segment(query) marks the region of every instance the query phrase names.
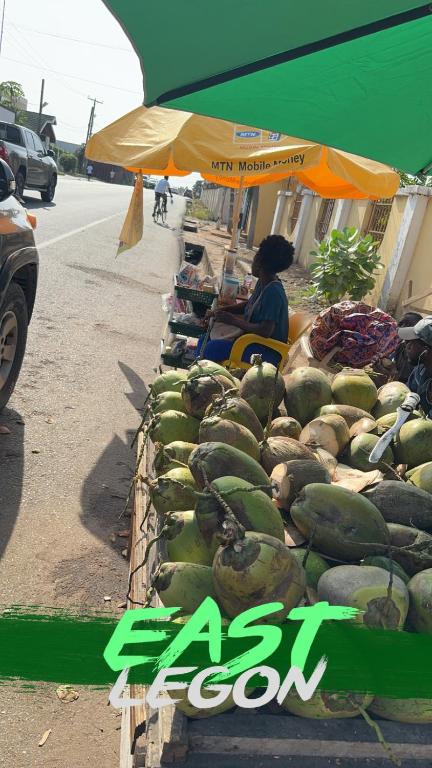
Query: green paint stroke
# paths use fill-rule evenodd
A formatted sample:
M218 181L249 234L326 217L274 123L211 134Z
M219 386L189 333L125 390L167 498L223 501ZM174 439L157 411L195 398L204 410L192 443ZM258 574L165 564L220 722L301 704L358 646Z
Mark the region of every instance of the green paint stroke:
M83 614L62 610L16 607L0 614L0 685L11 684L21 687L28 682L46 682L98 686L113 685L119 673L111 670L102 656L118 624L118 618L108 613L87 611ZM432 698L431 636L411 633L368 629L348 621L323 621L315 638L305 666L305 677L309 676L322 656L328 657L328 666L320 688L331 691L371 692L378 695L405 698ZM130 643L119 651L122 656L146 656L146 663L131 669L130 682L150 683L154 680L159 659L184 625L161 620L136 622L135 629L155 633L152 640L143 644ZM291 665L291 651L302 623L294 620L281 625L282 639L280 644L264 663L277 669L283 679ZM176 658L175 666L192 666L204 669L211 665L208 643L201 640L193 643ZM259 635L242 639L229 639L223 626L222 641L222 665L254 648L259 640Z

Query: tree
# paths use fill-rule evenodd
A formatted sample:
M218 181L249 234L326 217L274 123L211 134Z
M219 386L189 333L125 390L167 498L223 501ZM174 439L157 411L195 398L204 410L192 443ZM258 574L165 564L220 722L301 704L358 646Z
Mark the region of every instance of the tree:
M400 178L400 183L401 187L405 187L413 185L425 186L429 187L432 186L432 177L423 174L419 174L415 176L412 176L402 171L398 171Z
M193 187L192 191L193 191L194 198L200 198L201 196L202 191L203 187L203 180L198 180L194 183Z
M77 164L77 158L75 154L69 153L63 153L60 158L60 164L63 169L66 173L72 173L72 174L76 172Z
M78 165L78 169L79 171L83 171L85 162L85 144L82 144L75 152L75 154L77 158Z
M15 120L17 124L26 125L26 118L24 112L18 107L20 99L25 99L25 94L21 84L15 81L5 81L0 84L0 102L5 108L9 109L15 113Z

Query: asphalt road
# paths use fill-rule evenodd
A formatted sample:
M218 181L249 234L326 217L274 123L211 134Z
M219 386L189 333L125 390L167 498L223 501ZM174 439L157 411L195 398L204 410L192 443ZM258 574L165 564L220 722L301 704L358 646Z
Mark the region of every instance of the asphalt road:
M0 423L8 426L12 434L0 436L1 481L0 486L0 604L107 607L104 597L110 596L113 609L124 600L128 565L121 553L128 541L113 534L129 527L127 518L119 519L135 461L128 445L139 421L137 410L142 404L158 358L163 315L160 295L168 291L178 258L178 234L185 201L178 197L169 209L167 227L152 223L153 192L145 191L145 235L138 247L116 258L119 232L130 200L131 188L67 178L60 179L54 205L43 204L35 194L26 198L27 207L38 217L36 237L40 253L40 274L37 301L29 333L27 353L18 384L8 409L0 416ZM80 699L66 705L56 697L56 686L46 684L29 693L21 693L14 687L0 687L0 764L22 768L76 768L99 765L109 768L118 764L120 718L107 704L107 692L80 691ZM37 746L44 730L53 729L43 749Z

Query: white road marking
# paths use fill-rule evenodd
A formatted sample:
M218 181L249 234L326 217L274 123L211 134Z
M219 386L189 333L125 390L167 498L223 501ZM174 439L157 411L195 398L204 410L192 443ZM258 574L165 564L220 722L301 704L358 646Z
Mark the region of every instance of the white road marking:
M71 237L87 230L96 226L104 223L111 220L116 217L126 215L127 209L125 210L107 217L90 223L86 225L70 231L57 237L41 243L37 243L38 250L48 247L57 243L63 240Z

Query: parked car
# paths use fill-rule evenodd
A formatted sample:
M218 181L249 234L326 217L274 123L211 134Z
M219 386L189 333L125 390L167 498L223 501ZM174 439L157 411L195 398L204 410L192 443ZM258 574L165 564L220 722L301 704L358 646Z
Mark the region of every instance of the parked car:
M14 176L10 168L4 161L0 159L0 411L6 406L12 394L19 375L25 352L28 326L31 318L35 300L38 275L38 255L35 245L32 223L24 208L14 195L16 186Z
M45 148L37 134L22 126L4 122L0 122L0 159L4 160L10 167L15 177L17 195L22 199L25 189L40 191L42 200L50 203L54 198L57 183L58 173L53 151Z

